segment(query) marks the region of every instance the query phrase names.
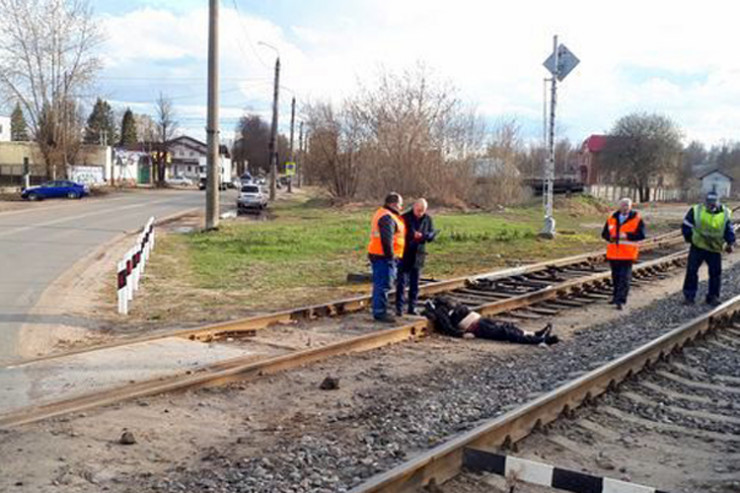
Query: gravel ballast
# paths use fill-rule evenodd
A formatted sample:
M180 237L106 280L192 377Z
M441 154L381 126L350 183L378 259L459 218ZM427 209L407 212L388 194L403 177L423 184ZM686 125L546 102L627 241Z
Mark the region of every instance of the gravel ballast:
M288 492L337 492L346 491L374 474L387 470L423 451L531 399L534 395L548 391L569 380L647 342L708 310L707 305L684 306L679 292L612 321L576 332L574 337L548 349L527 347L501 354L477 353L473 350L468 360L451 365L440 364L421 378L417 375L397 378L384 372L383 361L401 349L393 347L370 353L379 363L362 377L376 381L373 391L355 394L351 403L338 402L336 408L328 409L305 430L276 430L271 445L247 456L238 456L227 446L204 457L202 467L180 467L172 469L166 477L145 477L129 478L127 491ZM740 265L734 265L723 273L724 299L740 294ZM702 282L700 297L707 287ZM634 290L631 296L639 296L639 290Z

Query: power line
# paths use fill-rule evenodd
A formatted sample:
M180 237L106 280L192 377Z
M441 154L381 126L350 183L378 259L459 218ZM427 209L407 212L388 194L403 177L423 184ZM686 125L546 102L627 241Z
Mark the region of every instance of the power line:
M250 36L246 25L244 22L236 0L232 0L233 5L236 12L244 34L252 51L260 63L266 68L270 70L273 68L266 63L259 54Z

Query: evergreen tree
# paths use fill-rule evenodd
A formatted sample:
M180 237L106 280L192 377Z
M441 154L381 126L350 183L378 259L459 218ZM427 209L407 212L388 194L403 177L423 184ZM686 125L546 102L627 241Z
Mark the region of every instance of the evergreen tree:
M122 118L121 131L121 136L119 144L120 146L135 145L137 142L137 127L134 115L130 108L127 108Z
M85 136L84 140L86 144L111 144L117 141L117 134L115 121L113 111L110 105L105 101L100 98L98 98L87 121L87 125L85 129Z
M27 124L23 112L19 103L17 103L11 115L11 141L28 141L29 137L27 131Z

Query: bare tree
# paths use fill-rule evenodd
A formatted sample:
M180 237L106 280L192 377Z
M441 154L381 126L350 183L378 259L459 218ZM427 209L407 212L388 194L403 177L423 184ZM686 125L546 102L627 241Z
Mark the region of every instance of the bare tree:
M337 110L328 102L318 103L305 107L311 152L306 171L312 178L325 185L333 197L344 200L354 197L357 191L362 163L360 154L362 143L360 139L360 126L356 114L352 111L351 103L344 101Z
M482 149L484 128L478 116L460 100L455 89L450 83L436 79L424 65L418 65L412 69L397 73L381 72L374 87L364 88L353 102L353 109L359 119L361 135L370 164L365 182L368 192L378 196L392 189L411 196L427 195L442 199L463 197L470 183L472 162Z
M157 186L163 186L165 182L167 156L169 151L169 143L175 137L178 125L172 101L161 93L155 103L155 119L154 117L155 129L156 145L154 150L156 154L155 162L156 167Z
M147 114L134 114L135 125L137 130L137 140L139 143L152 144L157 138L157 127L152 117Z
M102 65L95 53L96 48L103 39L94 21L88 0L0 0L0 91L6 100L20 102L47 165L47 172L52 178L70 162L83 122L78 118L76 101L82 89L92 83Z
M474 171L476 180L476 185L472 192L470 199L479 206L488 207L498 204L508 204L522 201L526 196L522 181L521 167L525 159L525 150L523 140L521 136L521 127L515 118L502 118L495 124L486 148L485 155L475 161Z
M466 198L473 181L472 167L474 160L483 150L484 127L474 111L463 104L450 84L436 80L424 66L399 73L381 72L373 85L364 87L355 95L336 106L326 102L310 105L304 110L307 115L308 152L304 154L303 170L307 179L326 185L334 196L346 199L358 194L368 198L379 198L392 190L411 196L425 196L450 203L458 203Z
M640 202L650 201L650 186L662 186L665 178L677 176L679 172L680 154L682 150L680 130L673 121L663 115L642 113L633 113L619 119L611 131L604 150L604 166L607 171L612 173L617 183L639 189Z

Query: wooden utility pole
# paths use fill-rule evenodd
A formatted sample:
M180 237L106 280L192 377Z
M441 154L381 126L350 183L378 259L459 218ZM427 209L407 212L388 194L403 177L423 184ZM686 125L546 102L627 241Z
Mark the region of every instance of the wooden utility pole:
M295 111L296 100L293 96L291 104L291 112L290 135L290 162L295 163L294 140ZM288 176L288 193L292 193L292 184L293 176Z
M302 185L302 176L303 154L304 140L303 127L304 123L301 121L299 125L299 146L296 164L296 175L298 180L296 185L300 188Z
M208 67L208 98L207 121L207 158L206 162L207 168L206 201L206 230L212 230L218 227L219 213L219 196L220 174L219 151L220 146L219 137L218 114L218 18L219 0L209 0L209 44Z
M273 102L273 109L271 131L269 145L270 168L271 172L270 185L270 200L274 201L276 197L277 177L277 163L278 159L277 140L278 116L279 84L280 62L280 57L278 56L275 63L274 87Z

